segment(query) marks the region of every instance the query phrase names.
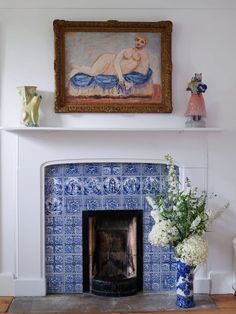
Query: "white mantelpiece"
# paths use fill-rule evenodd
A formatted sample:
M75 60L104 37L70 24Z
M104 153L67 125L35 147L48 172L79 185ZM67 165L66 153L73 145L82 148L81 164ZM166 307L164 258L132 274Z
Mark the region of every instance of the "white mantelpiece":
M0 130L19 133L20 132L49 132L53 131L58 132L94 132L92 131L101 132L163 132L180 132L178 133L186 132L184 133L197 132L205 133L214 132L219 132L223 129L217 128L163 128L90 128L83 128L75 127L71 128L67 127L34 127L11 126L7 127L4 127L0 128Z

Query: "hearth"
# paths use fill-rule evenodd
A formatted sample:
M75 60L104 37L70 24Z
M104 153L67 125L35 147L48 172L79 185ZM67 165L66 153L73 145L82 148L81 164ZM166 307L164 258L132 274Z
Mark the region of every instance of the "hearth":
M92 292L93 294L105 296L115 296L115 297L132 295L142 290L143 266L143 250L142 246L143 238L143 214L141 210L125 210L111 211L108 210L104 211L89 211L83 212L83 288L84 292Z

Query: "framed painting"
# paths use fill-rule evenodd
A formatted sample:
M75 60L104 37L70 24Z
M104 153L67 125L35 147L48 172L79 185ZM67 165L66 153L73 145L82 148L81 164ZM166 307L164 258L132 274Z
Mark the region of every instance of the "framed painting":
M171 21L149 22L121 22L117 21L97 22L85 22L54 20L55 46L55 81L56 85L55 102L55 112L93 112L122 113L172 113L171 86L172 65L171 58L171 41L172 25Z

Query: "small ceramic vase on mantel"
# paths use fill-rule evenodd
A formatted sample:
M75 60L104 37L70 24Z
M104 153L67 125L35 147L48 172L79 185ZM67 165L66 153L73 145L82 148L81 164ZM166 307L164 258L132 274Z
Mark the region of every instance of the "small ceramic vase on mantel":
M192 78L190 83L188 84L187 91L191 91L191 95L185 115L186 116L188 117L185 123L186 127L205 127L206 123L204 119L207 115L206 109L205 106L205 102L202 93L206 92L207 86L207 85L202 83L202 74L200 73L195 73L194 77Z
M19 86L21 87L17 87L17 89L22 97L23 102L22 102L21 123L22 124L28 127L37 127L39 126L38 122L39 114L39 107L41 102L42 96L38 95L37 95L36 91L37 87L35 86Z

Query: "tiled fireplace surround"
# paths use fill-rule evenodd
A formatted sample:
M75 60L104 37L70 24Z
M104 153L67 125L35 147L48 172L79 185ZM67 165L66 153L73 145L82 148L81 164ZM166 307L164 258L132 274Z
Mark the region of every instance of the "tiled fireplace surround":
M46 258L46 270L47 292L52 293L70 293L83 292L83 265L82 241L89 241L83 237L82 226L82 211L89 211L143 210L143 291L156 292L167 291L175 289L176 269L176 261L170 247L157 247L149 244L148 235L154 222L150 214L151 209L144 196L163 192L166 185L167 168L165 164L153 163L78 163L76 164L54 165L46 167L45 180L45 202Z
M8 133L5 138L15 151L15 162L17 173L15 188L17 197L16 216L16 267L13 281L14 295L44 295L48 292L82 292L82 254L81 211L86 210L142 209L144 222L144 287L144 291L164 292L174 289L176 264L171 249L167 247L162 249L153 247L148 243L147 236L153 222L150 216L150 209L145 199L145 195L161 190L165 184L166 172L166 167L164 163L164 155L168 153L172 154L178 167L181 181L184 176L188 176L200 189L205 189L207 181L207 136L193 133L166 132L124 131L112 131L49 132L40 131L36 132ZM195 287L197 292L208 292L207 265L197 273Z

